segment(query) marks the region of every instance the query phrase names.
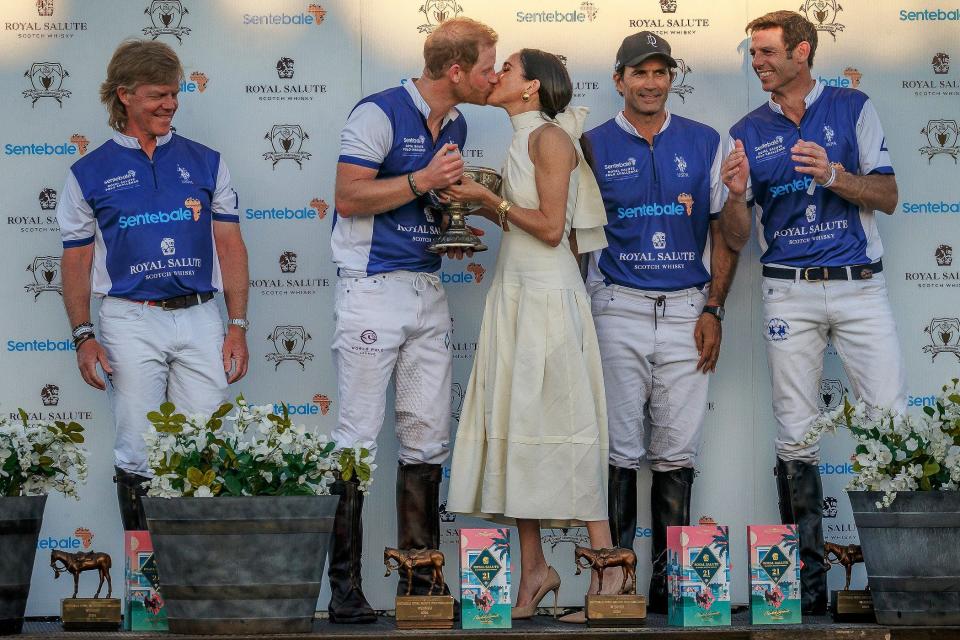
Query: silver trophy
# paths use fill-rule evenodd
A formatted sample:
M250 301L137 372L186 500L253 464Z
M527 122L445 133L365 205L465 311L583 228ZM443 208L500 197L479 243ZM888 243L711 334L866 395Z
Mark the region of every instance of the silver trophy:
M449 224L447 228L436 241L426 249L434 254L442 254L451 249L470 249L476 252L487 250L487 246L476 236L467 229L465 218L469 213L480 208L479 203L441 202L437 198L436 205L442 212L449 215ZM464 174L495 193L500 194L502 178L498 173L491 169L483 167L466 167Z

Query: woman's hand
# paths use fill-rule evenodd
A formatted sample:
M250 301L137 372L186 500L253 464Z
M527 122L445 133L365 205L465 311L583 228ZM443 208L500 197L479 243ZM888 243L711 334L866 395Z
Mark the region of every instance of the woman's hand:
M464 175L458 183L453 184L438 192L441 200L446 203L454 202L469 204L481 205L493 210L499 202L498 197L491 191L468 176Z

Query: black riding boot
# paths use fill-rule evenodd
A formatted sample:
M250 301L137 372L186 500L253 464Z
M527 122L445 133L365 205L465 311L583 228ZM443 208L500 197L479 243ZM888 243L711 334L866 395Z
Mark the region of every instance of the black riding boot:
M116 467L114 481L117 486L117 493L123 531L142 531L147 530L146 519L140 499L146 495L147 491L143 484L151 479Z
M330 581L332 595L328 609L330 621L334 623L371 623L376 621L376 615L362 592L361 563L362 549L362 519L363 495L360 491L358 480L354 478L349 481L337 480L331 492L340 496L335 518L333 534L330 543L328 576Z
M825 615L827 607L826 572L823 565L824 547L822 528L822 485L817 465L796 461L785 461L778 459L775 471L779 500L781 519L784 524L797 524L800 543L799 557L802 563L801 574L801 602L803 615Z
M653 565L648 598L647 610L654 613L666 614L668 610L667 569L667 526L689 526L691 494L694 475L693 468L682 468L664 472L653 471L651 488L652 546L651 556Z
M440 464L405 464L401 462L398 466L396 486L396 497L398 540L398 548L403 550L416 549L439 549L440 543L439 512L439 492L442 473ZM432 580L432 571L428 568L420 568L414 571L411 595L428 595ZM406 572L401 571L396 595L407 595L408 584ZM435 588L432 595L449 595L449 590L445 583L441 594Z
M635 537L637 514L637 470L618 467L610 465L608 476L608 515L611 534L614 545L626 549L633 550Z

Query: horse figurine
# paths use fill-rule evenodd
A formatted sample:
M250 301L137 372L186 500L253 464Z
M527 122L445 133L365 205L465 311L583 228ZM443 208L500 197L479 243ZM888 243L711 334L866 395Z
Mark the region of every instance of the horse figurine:
M575 546L575 563L577 567L575 574L579 575L582 569L591 569L598 573L599 588L602 592L603 584L603 572L607 568L620 566L623 572L623 580L618 595L632 595L636 593L635 575L636 557L634 551L623 548L602 549L596 550L585 547ZM581 560L585 560L585 564L581 564Z
M824 546L824 559L823 564L825 569L829 570L832 564L837 564L841 565L845 568L846 576L846 580L844 590L849 590L852 569L855 564L864 562L861 545L852 544L845 546L825 541ZM832 554L834 559L829 559Z
M385 577L390 575L393 570L399 571L402 569L406 571L408 584L406 596L411 595L413 580L413 573L416 568L426 567L432 570L431 584L427 595L433 595L433 590L436 585L439 594L443 593L444 585L443 568L445 561L442 552L433 549L415 550L401 550L394 548L386 547L384 551L384 562L386 570ZM395 562L397 566L391 566L391 560Z
M68 572L74 576L74 589L72 599L77 597L80 573L89 570L98 570L100 581L94 598L98 598L105 579L108 585L107 599L112 597L112 582L109 574L112 564L111 558L108 554L100 552L86 552L70 553L58 550L52 550L50 565L55 573L55 579L59 578L61 573ZM63 564L62 568L57 566L58 561Z

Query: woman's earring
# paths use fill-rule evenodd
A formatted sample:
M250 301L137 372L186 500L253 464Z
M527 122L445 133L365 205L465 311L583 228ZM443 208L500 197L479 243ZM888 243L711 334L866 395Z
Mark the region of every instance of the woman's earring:
M521 95L521 99L525 102L529 102L530 98L530 95L528 91L524 91Z

